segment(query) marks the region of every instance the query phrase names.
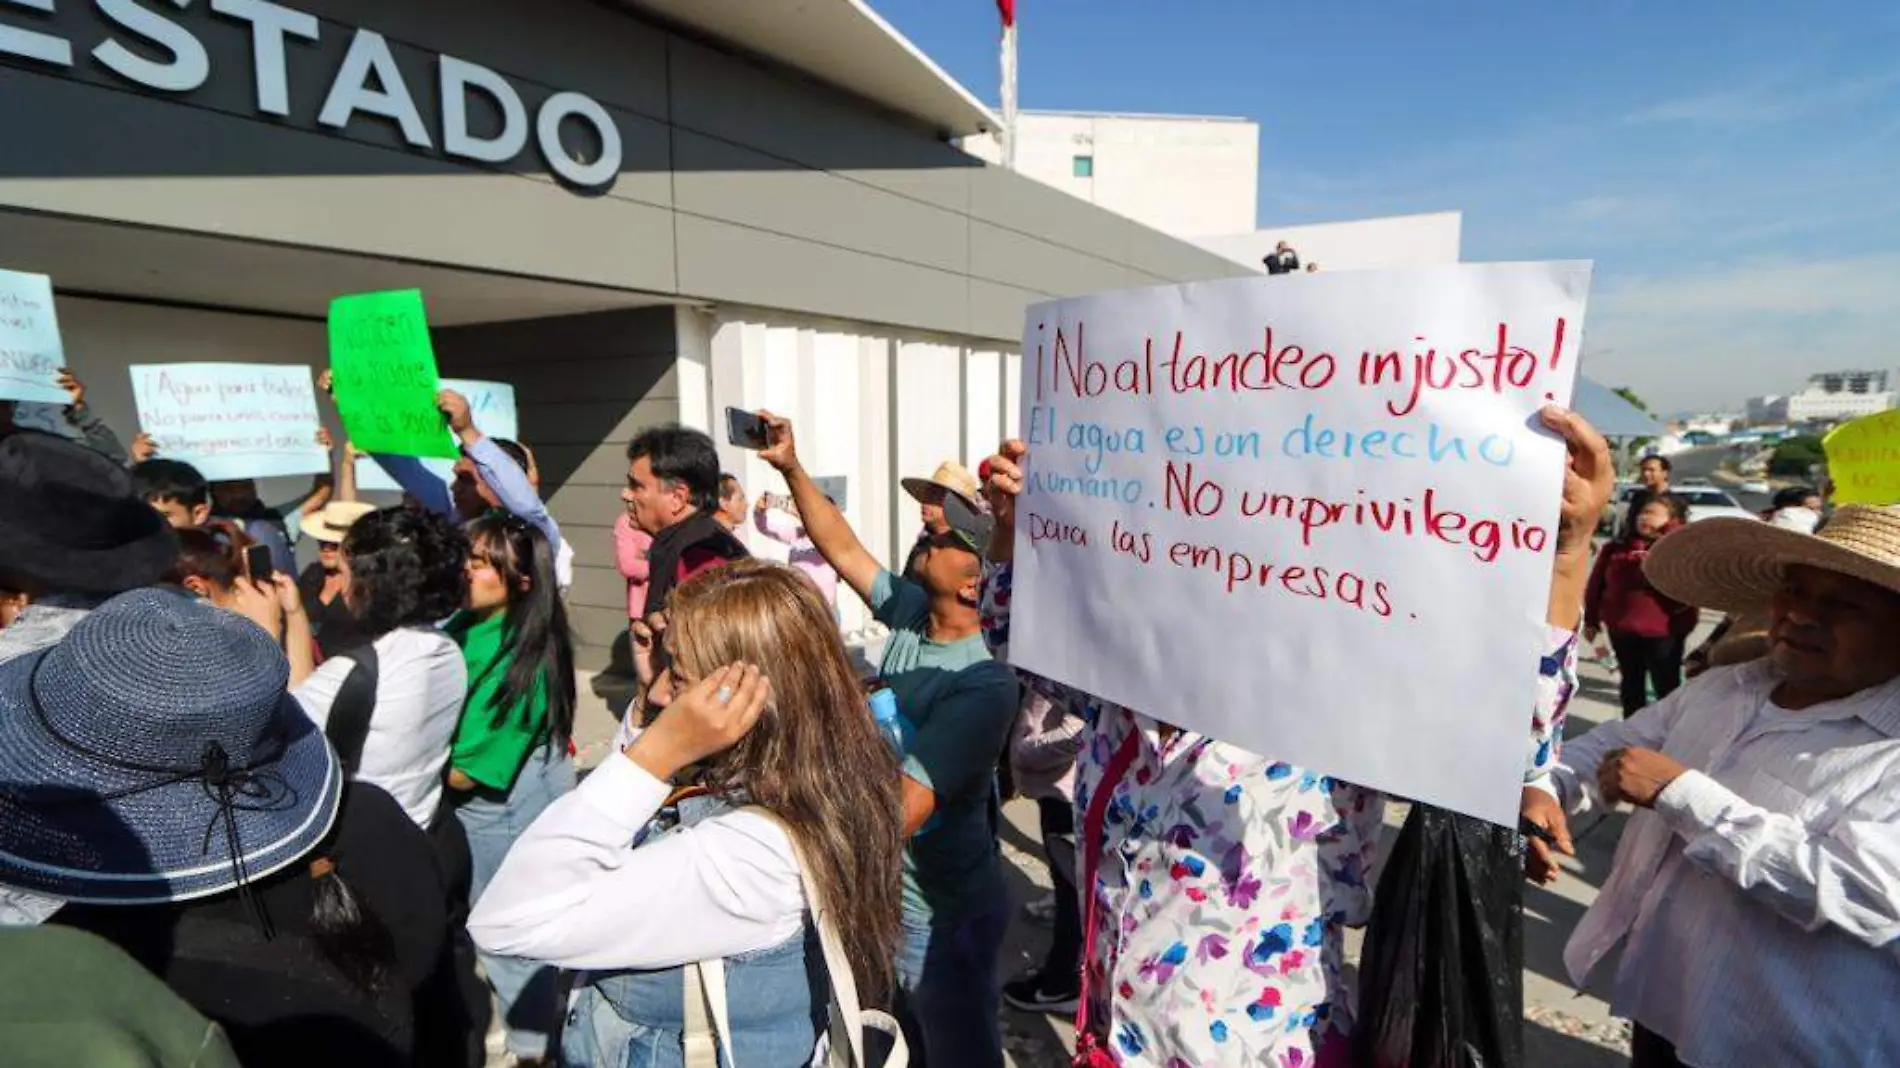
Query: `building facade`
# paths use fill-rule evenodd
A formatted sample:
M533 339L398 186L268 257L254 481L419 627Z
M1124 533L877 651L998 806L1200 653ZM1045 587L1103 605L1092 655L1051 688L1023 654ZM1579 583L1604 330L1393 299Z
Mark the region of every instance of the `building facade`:
M414 287L424 291L443 375L511 381L552 511L578 554L572 609L585 665L603 666L624 636L624 585L613 567L610 534L626 472L625 443L642 426L671 421L722 429L724 406L771 407L795 418L813 471L849 478L848 515L876 552L897 560L919 520L894 480L952 457L973 463L1016 419L1014 384L1025 305L1055 296L1245 273L1226 259L967 155L952 142L995 125L987 109L854 0L813 0L782 19L738 0L492 0L478 5L436 0L217 0L140 6L127 0L0 0L0 267L52 275L68 362L87 384L91 403L128 439L136 428L128 365L193 360L324 365L327 302L344 293ZM756 492L781 488L719 432L725 461ZM294 484L273 479L265 495L287 497Z
M1252 121L1228 117L1025 111L1018 114L1016 134L1016 171L1097 206L1173 235L1188 237L1252 229L1256 222L1259 155L1259 126ZM963 139L965 150L993 164L1002 161L1001 143L992 133Z
M1887 371L1838 371L1811 375L1807 387L1786 397L1786 421L1796 423L1846 420L1896 407L1896 393L1889 389L1889 376Z

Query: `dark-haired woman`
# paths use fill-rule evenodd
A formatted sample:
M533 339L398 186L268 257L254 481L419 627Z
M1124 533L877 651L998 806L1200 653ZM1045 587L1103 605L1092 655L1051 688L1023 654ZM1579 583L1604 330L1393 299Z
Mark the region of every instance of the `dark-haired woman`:
M445 630L463 649L470 685L451 752L449 784L455 811L467 834L473 866L472 895L477 901L516 839L555 800L574 788L575 776L569 749L575 702L575 675L566 615L559 595L554 552L546 537L529 523L513 515L493 514L469 523L468 603ZM506 1049L521 1064L543 1060L559 1011L555 969L539 963L484 953L483 966L507 1026Z
M1626 718L1649 704L1652 689L1656 700L1669 695L1681 684L1686 641L1700 618L1696 609L1662 594L1649 583L1642 568L1647 554L1656 541L1687 524L1688 508L1682 497L1665 494L1647 498L1630 514L1619 537L1601 549L1586 588L1584 638L1594 642L1601 631L1607 631L1620 671L1620 701Z
M464 532L442 516L390 507L362 517L351 526L343 542L339 570L344 576L344 598L375 653L377 679L366 733L357 747L338 742L343 758L357 780L378 785L391 794L420 827L429 828L438 813L451 744L467 690L467 676L460 647L436 626L461 608L466 595L468 542ZM361 655L331 657L294 691L311 718L337 741L329 720Z
M415 824L429 831L446 887L452 934L450 951L423 997L420 1063L479 1066L488 1012L487 993L474 973L474 949L461 927L470 899L471 859L465 832L443 804L449 752L468 686L462 650L436 626L462 608L467 592L467 539L462 529L438 514L402 508L386 508L356 519L343 539L339 570L345 575L343 596L368 643L329 659L292 693L334 743L351 778L385 789ZM373 688L367 668L375 664Z

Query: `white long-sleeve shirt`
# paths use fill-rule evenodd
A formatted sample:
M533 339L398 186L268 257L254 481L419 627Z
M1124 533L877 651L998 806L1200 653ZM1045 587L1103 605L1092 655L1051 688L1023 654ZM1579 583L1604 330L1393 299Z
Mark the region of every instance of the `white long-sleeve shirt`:
M471 914L467 929L483 950L578 969L657 969L764 949L784 943L802 928L806 906L792 844L779 823L752 812L729 811L633 848L633 838L661 808L671 789L616 750L575 790L551 805L517 841Z
M1619 941L1628 940L1614 986L1613 1008L1673 1042L1683 1062L1709 1068L1769 1065L1900 1065L1900 938L1900 679L1797 712L1780 709L1769 699L1780 678L1765 660L1707 673L1630 720L1612 722L1564 746L1559 765L1542 785L1574 811L1602 804L1595 777L1605 753L1628 746L1659 750L1691 768L1661 792L1652 811L1639 811L1625 831L1611 876L1566 946L1566 966L1579 986Z

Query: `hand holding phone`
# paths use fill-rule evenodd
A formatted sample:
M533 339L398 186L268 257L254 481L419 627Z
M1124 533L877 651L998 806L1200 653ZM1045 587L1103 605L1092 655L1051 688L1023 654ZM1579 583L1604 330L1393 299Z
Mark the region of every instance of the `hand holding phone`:
M270 549L267 545L257 544L244 549L246 573L251 580L261 586L269 586L274 569Z
M770 444L767 423L759 413L744 411L733 406L726 409L729 443L737 447L757 451L765 449Z

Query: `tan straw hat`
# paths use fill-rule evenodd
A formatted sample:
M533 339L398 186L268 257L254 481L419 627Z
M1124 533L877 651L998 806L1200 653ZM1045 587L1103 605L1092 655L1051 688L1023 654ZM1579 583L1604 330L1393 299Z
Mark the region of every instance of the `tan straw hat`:
M1847 505L1840 508L1818 534L1805 534L1752 519L1720 517L1704 520L1660 539L1646 556L1643 573L1662 593L1695 606L1739 613L1763 607L1780 586L1787 566L1802 565L1849 576L1900 593L1900 505L1878 507Z
M331 502L303 521L301 533L320 543L341 543L351 526L359 519L376 510L375 506L362 502Z
M936 498L944 491L955 493L975 508L981 487L977 477L957 461L952 460L941 463L929 479L903 478L900 483L906 492L921 503L939 503Z

